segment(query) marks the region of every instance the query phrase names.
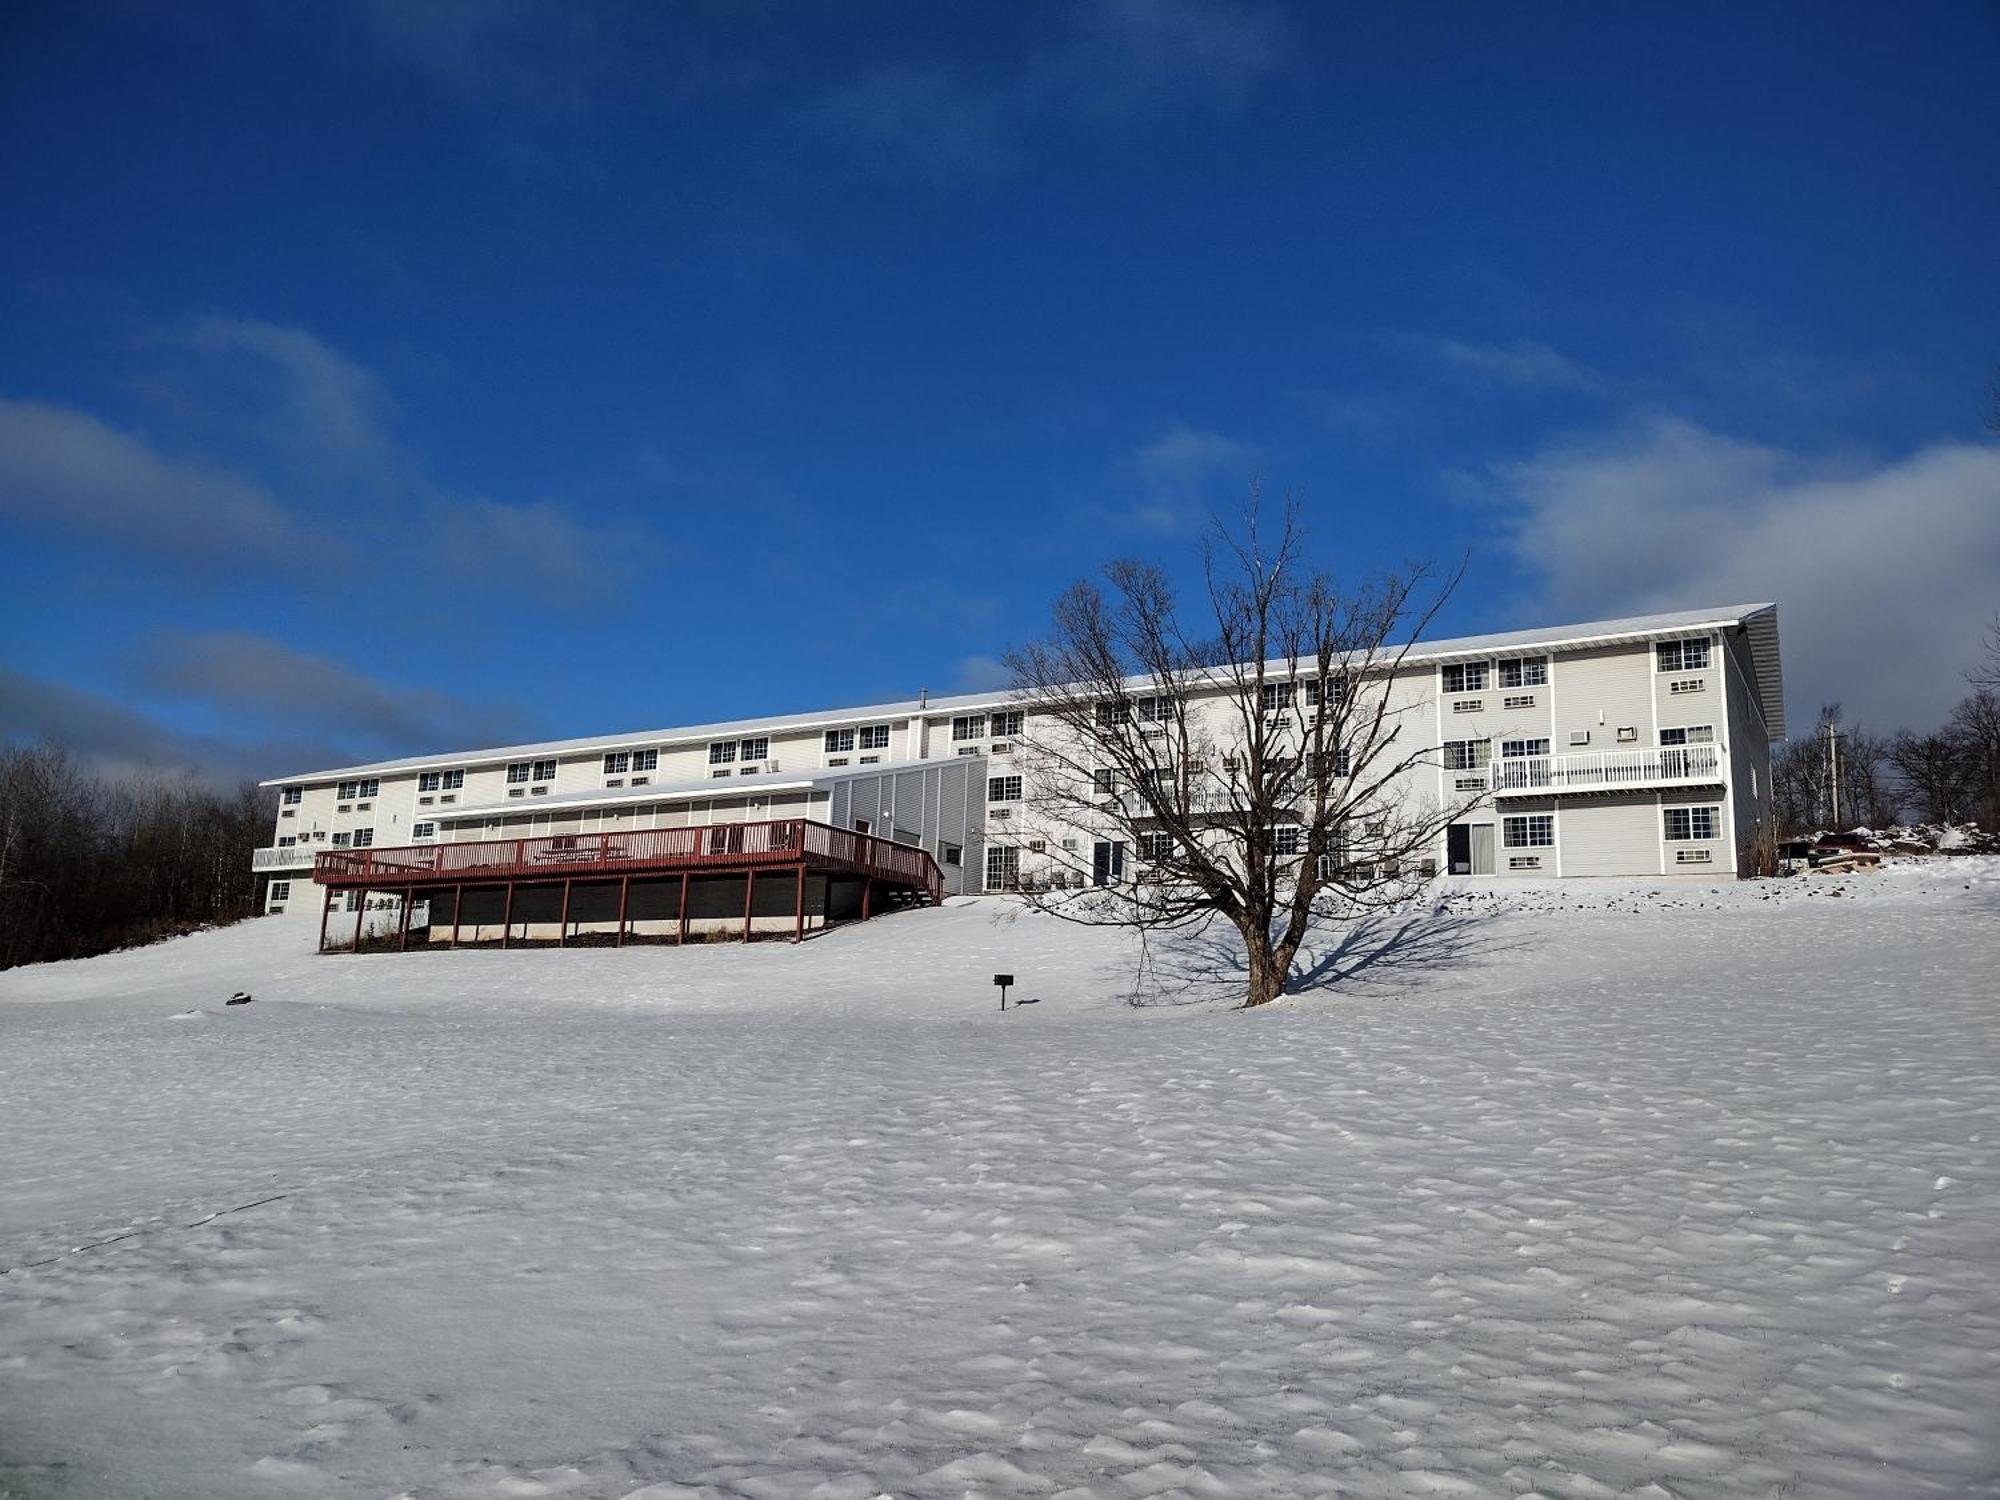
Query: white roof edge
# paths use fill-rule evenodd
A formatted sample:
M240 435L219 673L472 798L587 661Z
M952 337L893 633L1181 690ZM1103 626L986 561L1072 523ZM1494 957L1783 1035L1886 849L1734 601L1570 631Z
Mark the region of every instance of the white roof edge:
M1006 708L1016 701L1010 689L990 691L632 732L446 752L324 769L261 780L261 787L323 782L347 777L498 763L531 757L607 751L800 728L830 728L879 720L946 715L977 709ZM1711 629L1744 624L1754 615L1776 611L1769 601L1419 642L1409 647L1408 659L1431 660L1498 650L1575 649L1685 630ZM1774 722L1783 726L1782 702ZM1771 719L1771 706L1764 704L1767 720Z

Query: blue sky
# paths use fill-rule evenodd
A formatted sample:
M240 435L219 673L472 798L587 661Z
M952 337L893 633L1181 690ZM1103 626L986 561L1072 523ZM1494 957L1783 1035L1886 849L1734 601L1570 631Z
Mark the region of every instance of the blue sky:
M1784 606L1793 715L1837 697L1879 729L1936 718L1952 703L2000 596L2000 445L1986 426L2000 354L2000 11L1989 4L1864 6L1299 6L1085 0L1053 6L380 4L10 5L0 26L0 633L0 733L56 735L110 761L277 773L331 760L992 686L1002 651L1043 628L1054 595L1113 556L1145 556L1189 577L1204 516L1236 510L1252 478L1302 497L1323 559L1355 577L1412 559L1471 560L1440 629L1481 630L1767 597Z

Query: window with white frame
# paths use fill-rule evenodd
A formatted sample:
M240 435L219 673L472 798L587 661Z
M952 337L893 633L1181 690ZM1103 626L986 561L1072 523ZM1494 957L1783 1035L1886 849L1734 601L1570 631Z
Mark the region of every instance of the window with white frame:
M1446 741L1443 746L1444 767L1450 770L1477 770L1485 768L1491 760L1491 741L1486 739Z
M1017 775L988 778L988 798L990 802L1006 802L1019 801L1022 796L1022 777Z
M294 806L300 803L302 798L302 788L295 786L289 786L282 789L281 796L281 804L289 806Z
M1555 840L1553 814L1542 813L1506 817L1502 818L1504 847L1512 848L1553 847Z
M1545 685L1548 681L1548 661L1546 656L1505 660L1498 664L1499 684L1502 688L1509 689Z
M336 847L348 847L352 841L352 835L344 830L332 834L332 844Z
M1010 890L1019 886L1019 862L1020 850L1013 846L989 845L985 854L985 887L989 890Z
M733 775L733 768L725 765L712 768L710 774L712 779L727 778Z
M1128 700L1114 699L1096 703L1095 708L1095 721L1098 728L1103 729L1112 728L1126 721L1130 715L1131 705Z
M1710 661L1710 642L1704 638L1689 638L1680 640L1658 642L1656 647L1657 670L1663 673L1691 672L1707 669Z
M886 724L861 726L858 732L858 745L861 750L885 749L889 746L890 726Z
M1483 691L1487 685L1488 664L1484 662L1445 665L1442 669L1443 692L1453 694Z
M1305 703L1312 708L1321 708L1327 699L1337 705L1346 699L1350 686L1342 673L1323 680L1317 677L1305 680L1302 685Z
M710 743L708 747L708 761L711 766L732 764L736 761L738 752L738 742L733 740Z
M940 856L942 864L954 867L963 865L963 849L961 845L946 842L940 845Z
M1175 718L1179 703L1175 697L1163 695L1139 697L1135 702L1137 717L1142 723L1163 724L1172 722Z
M631 754L625 751L605 753L602 759L603 773L607 775L624 775L630 770Z
M1290 682L1263 683L1261 690L1261 706L1264 712L1276 712L1288 709L1292 706L1296 686Z
M1705 744L1714 742L1714 729L1712 725L1698 725L1678 728L1663 728L1660 732L1660 743L1664 746L1683 746L1693 744Z
M274 902L282 902L289 899L291 884L290 880L276 880L271 882L269 890L269 899Z
M1508 710L1516 710L1534 708L1537 700L1533 694L1507 696L1503 701L1503 707Z
M418 780L418 790L429 792L444 790L455 790L463 787L465 771L461 768L421 773Z
M740 743L740 758L745 761L763 761L769 759L769 737L752 737L743 739Z
M1352 773L1351 750L1344 746L1331 751L1314 752L1311 764L1314 775L1325 774L1342 778L1349 777Z
M428 839L436 837L437 823L429 821L421 821L413 824L411 829L412 837L416 839Z
M994 712L990 718L990 734L997 738L1009 738L1019 736L1022 732L1024 721L1024 712L1016 710Z
M1671 842L1712 840L1716 837L1720 808L1715 806L1671 807L1664 810L1665 838Z
M1524 739L1503 740L1501 753L1503 758L1516 758L1534 756L1547 756L1550 752L1550 740L1546 738L1522 738Z
M649 748L632 751L631 770L635 772L643 772L656 770L658 765L658 748Z
M1697 693L1703 691L1705 686L1705 679L1698 677L1694 678L1678 678L1670 680L1669 689L1670 695L1681 695Z
M352 801L358 799L371 799L379 793L379 779L369 778L339 783L338 790L338 801Z
M823 733L823 751L829 754L845 754L854 751L856 740L856 731L852 728L829 729Z
M353 847L365 847L373 845L373 827L355 829L353 833L352 842Z
M1297 825L1280 825L1273 829L1273 852L1280 857L1295 857L1300 853L1302 846L1302 828Z
M956 716L952 719L951 736L954 741L974 740L985 738L987 721L985 714Z
M1093 769L1092 776L1093 790L1099 794L1110 794L1116 790L1116 772L1114 768L1101 767Z
M1174 849L1174 840L1171 834L1163 832L1140 832L1137 837L1138 857L1143 861L1157 864L1171 859Z
M295 835L280 836L277 840L277 847L283 848L296 846L299 838Z

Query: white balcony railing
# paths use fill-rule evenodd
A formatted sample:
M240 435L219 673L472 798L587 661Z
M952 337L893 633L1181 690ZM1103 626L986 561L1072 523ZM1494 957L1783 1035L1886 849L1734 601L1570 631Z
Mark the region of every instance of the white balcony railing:
M266 847L253 850L253 871L306 868L314 864L314 849L303 845L288 847Z
M1722 747L1716 743L1637 750L1506 758L1490 763L1495 794L1589 791L1720 782L1722 778Z

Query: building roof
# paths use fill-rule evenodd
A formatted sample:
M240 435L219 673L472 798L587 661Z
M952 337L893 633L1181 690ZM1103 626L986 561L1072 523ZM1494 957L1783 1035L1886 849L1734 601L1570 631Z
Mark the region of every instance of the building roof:
M641 731L446 752L332 768L267 779L260 786L311 783L363 775L373 776L451 766L468 766L633 748L703 743L715 739L955 714L1008 707L1016 700L1008 689L943 696ZM1554 652L1668 636L1677 631L1745 627L1756 667L1756 697L1772 739L1783 739L1785 725L1775 603L1724 606L1419 642L1410 647L1405 660L1433 662L1475 658L1503 651L1536 650Z

